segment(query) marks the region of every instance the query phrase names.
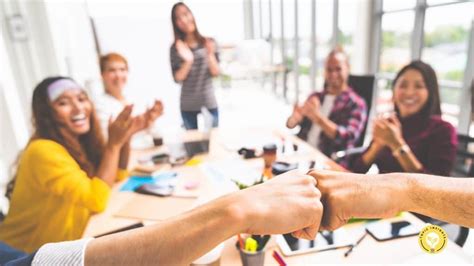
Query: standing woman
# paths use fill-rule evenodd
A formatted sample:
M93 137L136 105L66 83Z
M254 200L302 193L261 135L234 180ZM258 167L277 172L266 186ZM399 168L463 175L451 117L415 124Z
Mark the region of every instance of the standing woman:
M220 71L218 63L219 59L216 42L212 39L203 37L198 31L194 17L190 9L184 3L180 2L174 5L172 9L172 22L175 40L170 49L170 59L173 76L175 81L182 84L180 100L180 106L182 118L186 129L197 129L197 115L201 112L201 108L206 108L212 115L212 127L218 127L218 109L214 89L212 83L212 77L218 76Z
M103 211L106 207L111 188L115 181L126 177L126 170L129 157L129 140L132 135L145 127L159 115L150 111L138 117L131 117L133 106L129 105L124 108L114 121L109 121L107 142L104 142L93 104L82 87L69 78L61 77L45 78L34 90L32 102L33 123L34 133L20 157L11 198L10 210L0 227L0 240L17 249L27 252L33 252L45 243L79 239L82 235L91 214Z

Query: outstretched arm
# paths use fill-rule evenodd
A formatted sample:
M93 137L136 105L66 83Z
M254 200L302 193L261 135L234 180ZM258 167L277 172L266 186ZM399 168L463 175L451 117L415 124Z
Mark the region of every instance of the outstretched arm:
M449 222L469 227L474 227L474 179L468 178L452 178L421 174L396 173L376 175L367 175L326 171L313 171L309 174L317 179L317 186L322 194L322 202L324 206L324 213L322 223L322 228L333 230L343 225L352 217L365 218L389 218L401 211L411 211Z
M293 171L277 177L260 185L227 195L191 211L156 225L92 240L87 247L85 255L85 265L119 265L146 264L179 265L188 264L218 244L238 233L265 234L287 233L294 232L296 236L310 239L314 239L317 232L322 214L322 208L319 191L316 187L316 182L313 177Z

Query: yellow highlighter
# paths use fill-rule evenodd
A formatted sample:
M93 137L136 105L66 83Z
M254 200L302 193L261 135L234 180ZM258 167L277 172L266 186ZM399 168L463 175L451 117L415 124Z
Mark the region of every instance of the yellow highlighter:
M249 252L256 252L258 247L258 244L256 240L251 237L250 237L246 239L245 244L245 250Z

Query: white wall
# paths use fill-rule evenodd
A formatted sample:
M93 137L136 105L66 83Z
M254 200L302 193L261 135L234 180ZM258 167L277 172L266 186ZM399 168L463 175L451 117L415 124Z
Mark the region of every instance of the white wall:
M187 0L185 2L193 12L199 29L202 34L206 36L213 36L219 43L224 44L240 42L245 39L244 24L244 0L228 0L224 1L220 0ZM169 17L171 14L171 8L168 11L168 20L172 23Z
M179 111L179 100L180 86L173 81L169 60L169 50L173 37L170 21L170 10L175 1L146 2L135 3L128 0L111 5L111 3L90 1L89 8L95 23L102 54L117 52L125 56L129 64L129 81L125 93L130 100L135 103L135 108L142 110L151 104L154 99L161 99L165 106L165 113L154 125L162 131L174 131L179 129L182 123Z
M70 76L89 88L93 96L103 91L89 15L96 19L102 52L116 51L122 53L128 58L130 65L130 76L128 93L133 101L144 107L154 98L163 99L165 106L165 115L158 121L157 126L172 131L182 125L179 113L179 86L172 79L169 62L169 48L173 40L171 21L171 7L176 1L167 0L163 1L144 0L139 2L128 0L115 1L89 0L39 0L31 1L11 0L0 2L1 33L0 60L0 112L1 123L0 184L7 178L5 170L24 146L31 132L31 95L36 84L47 76L62 75ZM243 20L243 0L222 1L212 0L190 0L186 2L194 12L200 31L205 35L215 37L220 44L226 44L244 39ZM27 39L22 41L12 39L6 22L9 17L18 13L23 17L26 27Z
M31 133L31 98L34 87L45 77L55 75L69 75L82 84L100 78L91 30L88 19L84 0L70 0L66 1L44 0L26 1L12 0L10 1L0 1L0 28L0 114L1 124L0 133L0 210L4 206L1 198L6 180L10 178L8 170L20 151L25 145ZM18 14L22 16L26 30L26 39L20 40L12 38L7 22L10 17Z
M89 85L94 86L86 88L92 93L97 93L91 89L101 90L100 73L98 65L98 60L93 35L85 0L77 1L49 1L45 0L46 16L48 24L48 28L51 33L53 51L57 61L58 67L58 74L69 76L73 78L82 85Z
M10 60L7 55L5 45L5 41L2 34L0 34L0 119L1 123L0 132L0 212L6 212L7 208L6 200L4 198L6 184L10 179L10 169L12 164L15 160L19 152L26 143L28 138L28 131L24 117L25 109L21 104L19 95L12 75Z
M172 30L171 17L171 11L173 4L177 2L169 0L163 1L142 1L138 3L131 1L119 1L112 4L106 1L88 0L89 11L94 20L96 26L102 53L115 52L121 53L128 59L130 71L129 82L126 92L128 98L135 102L137 107L142 107L150 103L155 97L164 101L165 113L157 122L155 126L165 133L169 131L173 132L181 126L182 122L179 110L179 102L180 86L173 81L169 59L169 49L174 39ZM221 45L243 39L243 7L242 0L222 1L200 0L185 1L195 15L198 27L203 35L214 37Z

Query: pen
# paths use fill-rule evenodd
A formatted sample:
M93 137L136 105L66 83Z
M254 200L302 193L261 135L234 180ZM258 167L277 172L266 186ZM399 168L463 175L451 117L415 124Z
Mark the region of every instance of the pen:
M237 235L238 238L240 249L244 249L244 243L240 234Z
M277 261L280 266L285 266L287 265L285 261L283 259L279 254L277 251L273 251L273 255L272 253L273 258Z
M285 152L285 148L286 144L285 146L286 142L285 144L285 139L282 135L281 137L282 147L282 154L286 153Z
M368 233L364 233L364 235L362 235L362 236L355 244L351 245L350 249L348 250L344 253L344 257L347 257L351 252L352 254L353 249L360 244L363 239L364 239L367 234Z

